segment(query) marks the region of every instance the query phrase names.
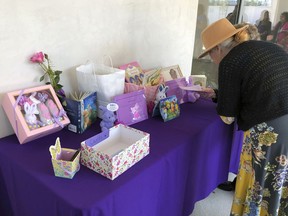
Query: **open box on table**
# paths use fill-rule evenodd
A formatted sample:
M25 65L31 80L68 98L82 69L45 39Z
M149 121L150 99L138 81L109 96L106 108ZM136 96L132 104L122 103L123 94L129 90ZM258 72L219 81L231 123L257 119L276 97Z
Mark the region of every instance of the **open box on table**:
M50 146L49 150L51 155L51 159L55 176L60 177L72 179L76 173L77 172L79 171L80 167L80 162L79 164L80 158L80 151L78 150L67 148L62 148L61 146L59 137L58 137L54 146Z
M122 124L119 124L82 142L81 145L81 164L108 178L109 179L113 180L147 155L149 154L150 147L149 149L150 134L133 128Z
M55 132L60 130L66 125L70 123L69 119L66 115L62 106L52 86L50 85L40 86L6 93L3 98L2 105L18 139L21 144L28 142ZM48 112L43 104L47 104L46 108L49 107ZM40 116L39 110L41 110L42 115Z

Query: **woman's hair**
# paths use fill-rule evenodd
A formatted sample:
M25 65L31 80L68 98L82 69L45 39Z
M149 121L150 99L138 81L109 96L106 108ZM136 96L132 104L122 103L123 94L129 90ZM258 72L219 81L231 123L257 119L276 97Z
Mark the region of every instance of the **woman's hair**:
M254 25L249 23L245 23L245 22L243 23L234 25L235 28L237 29L245 26L248 25L248 29L247 27L246 31L248 34L250 40L260 40L260 35L258 31L258 28Z
M260 21L270 21L269 11L267 10L263 10L261 13L260 17ZM265 15L267 12L268 16L266 18Z
M233 36L227 39L218 45L223 49L227 49L230 50L234 47L243 42L247 41L251 39L249 34L248 34L247 30L244 30L239 32ZM238 26L235 28L239 28L244 26L247 24L237 24L243 26Z
M264 13L264 16L262 20L265 21L270 21L270 17L269 12L267 9ZM267 17L265 17L265 14L267 14Z
M288 21L288 12L283 12L282 11L281 16L284 16L286 21Z

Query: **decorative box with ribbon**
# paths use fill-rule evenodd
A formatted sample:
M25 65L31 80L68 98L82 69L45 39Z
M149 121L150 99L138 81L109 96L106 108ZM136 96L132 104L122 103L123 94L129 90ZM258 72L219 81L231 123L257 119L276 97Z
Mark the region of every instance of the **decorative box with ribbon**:
M60 130L65 126L70 123L70 121L65 112L54 90L51 85L40 86L6 93L3 98L2 103L3 108L9 120L20 143L21 144L26 143L35 139L42 137Z

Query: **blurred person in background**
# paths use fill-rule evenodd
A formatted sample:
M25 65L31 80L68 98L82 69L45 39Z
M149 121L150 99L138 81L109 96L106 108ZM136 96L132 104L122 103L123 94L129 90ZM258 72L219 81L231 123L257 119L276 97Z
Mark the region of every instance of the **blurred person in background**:
M272 35L267 36L267 40L271 41L277 44L283 48L287 53L288 51L288 12L282 12L280 16L280 20L275 26L272 32Z
M272 24L270 20L269 11L265 10L263 11L262 11L260 20L256 23L256 25L258 29L258 31L260 35L260 39L264 41L268 40L267 39L267 37L271 32Z

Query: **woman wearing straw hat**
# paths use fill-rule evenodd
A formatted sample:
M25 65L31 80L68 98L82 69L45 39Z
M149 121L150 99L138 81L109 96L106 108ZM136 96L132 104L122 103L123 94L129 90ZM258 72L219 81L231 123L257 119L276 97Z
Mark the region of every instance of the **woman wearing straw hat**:
M288 94L288 54L280 47L272 43L261 41L256 41L250 40L245 29L247 26L237 29L225 18L213 23L204 29L201 35L203 44L206 49L199 57L200 58L209 54L214 63L219 64L218 88L217 101L217 112L225 123L231 124L235 118L239 128L244 131L244 138L234 198L231 211L231 215L262 215L288 215Z
M236 29L241 28L245 26L249 26L245 29L247 31L249 38L249 40L260 40L260 35L256 26L252 24L244 22L242 23L233 25ZM238 159L240 159L240 153L242 152L238 152L238 149L243 146L241 142L241 146L238 146L239 144L243 139L243 131L238 131L237 139L234 142L238 144L235 146L234 147L232 143L232 147L231 151L235 152L236 150L237 152L238 153L233 156L238 156L237 158L233 159L233 164L235 163L239 163ZM236 182L237 180L237 176L236 176L233 181L226 181L218 185L217 187L222 190L227 191L235 191ZM218 99L214 98L214 102L218 102L216 100ZM214 91L213 89L211 95L213 95ZM205 97L207 97L207 95L202 95Z

